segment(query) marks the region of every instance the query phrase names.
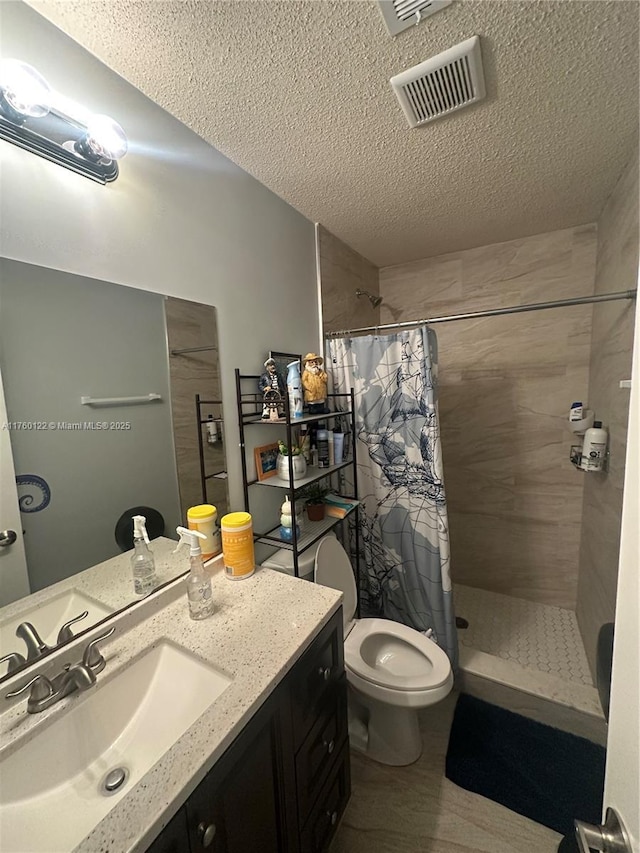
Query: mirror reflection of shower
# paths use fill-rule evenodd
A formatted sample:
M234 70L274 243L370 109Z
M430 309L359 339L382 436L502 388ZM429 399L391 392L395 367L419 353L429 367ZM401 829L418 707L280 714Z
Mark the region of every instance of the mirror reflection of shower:
M366 296L369 300L373 308L379 307L383 300L381 296L377 296L372 294L365 290L357 289L355 292L357 298L360 298L362 296Z

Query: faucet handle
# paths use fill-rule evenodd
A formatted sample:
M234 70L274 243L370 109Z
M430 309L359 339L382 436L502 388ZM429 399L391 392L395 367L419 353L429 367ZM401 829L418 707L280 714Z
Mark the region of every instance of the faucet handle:
M15 652L13 652L0 657L0 663L7 662L8 664L7 675L12 673L26 662L24 656Z
M104 669L106 662L102 655L96 647L97 643L101 642L111 636L115 631L115 625L109 631L95 638L87 644L82 659L82 663L91 670L94 674L98 674Z
M33 687L30 696L30 701L41 701L52 696L54 691L53 686L47 677L39 674L31 679L18 689L10 692L5 695L6 699L12 698L21 694L31 687Z
M86 609L84 612L65 623L60 629L57 638L57 645L67 642L74 638L74 635L70 629L72 625L82 620L88 616L88 612Z

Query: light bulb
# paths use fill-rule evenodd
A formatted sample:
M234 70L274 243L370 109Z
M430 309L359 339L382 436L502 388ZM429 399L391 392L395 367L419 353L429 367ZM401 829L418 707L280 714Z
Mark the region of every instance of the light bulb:
M107 115L92 115L87 122L87 133L80 146L81 153L94 159L118 160L124 156L128 149L127 138L121 126Z
M3 99L11 110L20 117L43 117L49 113L51 96L51 89L42 75L34 68L26 63L13 59L7 59L0 62L0 90ZM8 118L16 118L11 114Z

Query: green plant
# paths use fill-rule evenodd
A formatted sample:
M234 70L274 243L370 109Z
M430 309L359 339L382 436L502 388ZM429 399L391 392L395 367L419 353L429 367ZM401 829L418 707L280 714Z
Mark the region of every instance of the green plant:
M289 451L287 446L280 439L278 442L279 453L284 456L288 455ZM294 444L291 448L291 455L293 456L300 455L301 451L300 447Z
M330 489L321 481L316 481L302 488L298 493L303 498L307 504L322 504L325 496L329 493Z

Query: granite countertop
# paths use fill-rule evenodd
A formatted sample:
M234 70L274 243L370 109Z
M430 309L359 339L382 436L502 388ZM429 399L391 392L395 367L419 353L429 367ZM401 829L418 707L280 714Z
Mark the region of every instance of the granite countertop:
M24 612L28 611L69 590L76 590L88 596L112 611L116 611L140 599L134 592L130 560L132 554L130 550L63 579L37 592L2 607L0 614L0 621L4 622ZM158 537L151 542L151 548L154 554L158 586L173 579L178 575L188 570L188 564L184 558L184 551L177 561L172 552L177 546L177 541L166 537ZM82 623L75 628L75 633L83 629Z
M200 622L189 619L187 600L180 580L179 597L124 633L115 632L114 639L101 647L107 662L104 672L98 676L98 685L162 641L169 640L232 677L233 681L184 734L128 793L124 792L114 807L75 849L75 853L134 853L145 850L214 764L340 606L342 595L337 591L267 569L259 569L248 579L232 582L225 578L218 565L211 568L215 614ZM14 741L27 736L40 716L46 721L63 712L68 702L82 701L82 695L69 697L41 715L34 715L27 721L25 702L21 703L4 716Z

